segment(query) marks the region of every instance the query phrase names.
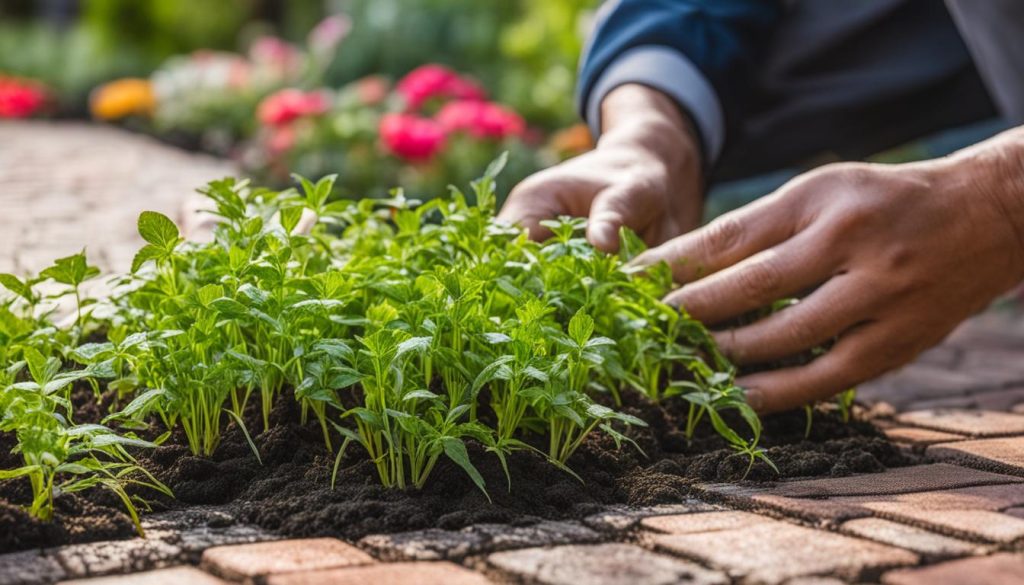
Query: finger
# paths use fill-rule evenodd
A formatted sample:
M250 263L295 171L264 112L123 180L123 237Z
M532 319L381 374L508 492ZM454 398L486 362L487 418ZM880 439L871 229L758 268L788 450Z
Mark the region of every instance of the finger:
M816 235L812 232L804 232L774 248L760 252L728 268L680 288L666 296L665 303L682 307L695 318L705 323L714 324L735 317L816 286L830 278L832 267L831 257L821 252Z
M763 414L795 408L819 400L826 399L909 361L914 356L889 347L892 342L890 330L876 321L857 328L844 335L830 351L807 365L779 370L756 373L737 380L737 385L746 389L748 402L754 409Z
M675 238L659 247L646 251L634 260L632 264L644 266L666 261L672 268L675 280L680 283L687 283L735 264L748 257L782 242L798 231L796 221L787 199L782 198L779 194L773 194L739 209L719 217L702 228Z
M855 325L869 319L873 302L872 288L847 274L843 274L832 278L806 298L795 304L747 326L714 333L716 340L721 350L734 362L740 364L763 363L792 356L824 344Z
M541 172L525 180L513 189L497 217L499 221L511 224L517 224L526 229L533 240L543 240L551 235L550 230L540 225L540 221L555 218L562 215L585 217L589 214L591 200L598 187L594 182L579 177L562 177L552 173Z
M591 244L600 250L607 252L617 252L619 247L619 231L621 227L626 226L639 233L644 231L659 212L653 193L630 185L614 185L597 193L592 204L588 220L587 237Z

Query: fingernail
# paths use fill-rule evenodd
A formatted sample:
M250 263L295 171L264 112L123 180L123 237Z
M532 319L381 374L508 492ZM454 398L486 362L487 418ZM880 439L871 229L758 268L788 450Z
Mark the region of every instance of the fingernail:
M613 252L617 249L616 242L617 235L615 228L610 223L595 223L590 234L591 243L597 248L607 252Z

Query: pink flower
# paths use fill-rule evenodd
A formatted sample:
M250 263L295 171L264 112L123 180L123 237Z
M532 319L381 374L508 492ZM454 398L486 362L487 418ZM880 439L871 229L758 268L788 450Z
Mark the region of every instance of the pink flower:
M389 89L389 85L388 81L385 77L378 75L371 75L361 78L355 82L355 92L360 102L366 105L376 105L384 101L387 97Z
M279 38L270 36L259 37L250 47L249 52L250 59L256 64L269 66L281 73L293 72L301 67L302 56L298 50L290 44Z
M301 117L325 114L330 109L330 100L324 92L306 92L293 88L287 88L279 91L267 97L260 103L257 113L259 119L264 125L277 126L286 125Z
M0 76L0 118L26 118L40 112L47 100L47 95L40 85L32 82L10 77Z
M405 98L407 106L411 110L419 109L425 102L432 98L451 98L465 100L482 100L486 98L484 90L473 81L460 77L453 71L443 66L435 64L428 64L420 67L409 73L397 83L396 89Z
M493 102L475 101L457 101L446 104L439 112L436 119L447 132L466 132L477 138L485 138L500 139L511 136L520 137L524 134L526 128L524 120L517 114L511 110Z
M411 114L399 114L391 113L382 117L379 127L382 142L388 151L404 159L415 162L423 162L429 160L443 148L445 133L441 125L432 119L419 117Z
M267 142L267 148L271 155L275 156L279 156L289 150L294 146L296 139L296 134L294 128L287 126L279 126L271 129Z
M332 52L338 45L348 34L352 27L351 19L345 15L339 14L330 16L324 19L310 32L308 41L311 49L320 54L326 54Z

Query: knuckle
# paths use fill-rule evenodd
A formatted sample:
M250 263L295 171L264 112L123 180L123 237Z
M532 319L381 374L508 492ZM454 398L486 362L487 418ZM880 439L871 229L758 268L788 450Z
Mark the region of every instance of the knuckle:
M736 246L742 237L743 229L741 222L733 217L725 216L713 221L706 226L697 242L701 254L707 257Z
M808 348L819 341L816 337L816 329L808 319L800 317L787 319L782 328L782 332L787 349L802 350Z
M761 305L776 300L781 284L781 272L775 260L771 256L763 259L753 262L737 273L737 283L742 294L756 305Z

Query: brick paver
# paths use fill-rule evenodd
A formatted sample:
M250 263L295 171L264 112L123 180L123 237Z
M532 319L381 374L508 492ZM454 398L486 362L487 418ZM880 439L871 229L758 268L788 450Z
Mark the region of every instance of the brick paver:
M946 536L904 524L879 518L861 518L846 522L841 526L842 531L852 535L911 550L930 560L979 554L986 550L982 545Z
M365 566L352 568L287 574L272 576L267 579L267 585L487 585L492 582L482 575L450 562L403 562Z
M926 447L933 444L951 442L968 438L966 437L952 433L937 431L915 427L903 426L892 426L887 428L883 428L883 432L889 440L899 443L904 443L916 447Z
M492 554L486 560L493 568L527 582L545 585L610 585L633 584L656 585L724 585L730 581L724 574L706 569L694 563L654 553L634 545L611 543L595 545L570 545L551 548L533 548Z
M737 511L721 511L696 514L661 516L644 519L641 523L642 527L653 531L672 534L684 534L710 532L722 530L730 530L772 521L767 517L747 512Z
M138 573L116 575L87 579L66 581L60 582L65 585L185 585L226 585L226 582L209 574L192 567L183 566Z
M347 567L375 563L374 559L359 549L334 538L312 538L216 547L208 549L202 554L202 566L209 571L230 580L240 580L266 575Z
M1012 473L1024 475L1024 437L1014 437L987 439L938 444L928 447L926 454L930 457L955 461L964 461L993 468L1006 473Z
M940 431L968 435L974 437L992 437L1019 434L1024 434L1024 415L993 411L973 410L956 408L954 409L940 409L913 411L901 414L895 419L899 422Z
M774 520L737 528L703 533L654 535L651 539L656 547L724 570L734 577L760 583L780 583L795 577L824 574L850 579L868 578L888 568L917 564L918 556L912 552L861 539Z
M882 584L889 585L1018 585L1024 581L1024 556L1009 554L999 554L994 556L956 560L925 568L896 570L883 575Z

